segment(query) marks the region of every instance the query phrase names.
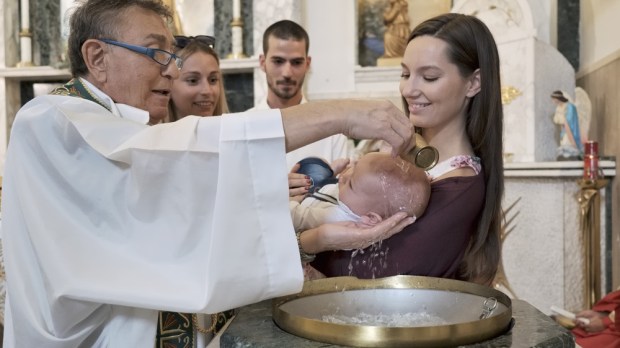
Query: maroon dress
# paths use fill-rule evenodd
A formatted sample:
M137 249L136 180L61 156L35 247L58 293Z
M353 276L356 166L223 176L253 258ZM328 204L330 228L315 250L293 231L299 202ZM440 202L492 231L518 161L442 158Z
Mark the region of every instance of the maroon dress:
M402 274L450 278L457 278L457 271L471 237L475 232L485 199L485 184L482 170L477 175L465 177L451 177L432 182L429 204L424 214L415 222L407 227L401 232L382 242L363 250L323 252L318 255L311 265L328 277L352 275L361 278L376 278Z

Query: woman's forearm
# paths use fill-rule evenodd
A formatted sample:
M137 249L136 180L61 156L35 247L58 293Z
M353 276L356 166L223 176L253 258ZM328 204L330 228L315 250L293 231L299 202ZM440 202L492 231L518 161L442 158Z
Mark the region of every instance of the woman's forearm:
M320 252L325 251L323 247L320 246L320 236L319 227L308 230L305 231L299 235L299 243L300 251L309 254L316 254Z
M349 221L325 224L312 229L306 230L299 234L299 247L301 252L308 254L316 254L320 252L332 250L361 249L365 248L377 242L387 238L401 231L406 226L414 222L415 218L407 216L404 212L399 212L373 226L368 226Z

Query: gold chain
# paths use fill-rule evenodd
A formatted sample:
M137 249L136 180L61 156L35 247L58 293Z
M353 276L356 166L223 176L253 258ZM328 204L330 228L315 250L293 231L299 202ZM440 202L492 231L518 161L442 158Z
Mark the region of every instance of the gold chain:
M208 334L214 332L217 325L218 317L218 313L214 314L211 315L211 318L212 322L210 327L206 329L202 327L198 324L197 314L193 313L192 316L192 322L197 331L203 334Z

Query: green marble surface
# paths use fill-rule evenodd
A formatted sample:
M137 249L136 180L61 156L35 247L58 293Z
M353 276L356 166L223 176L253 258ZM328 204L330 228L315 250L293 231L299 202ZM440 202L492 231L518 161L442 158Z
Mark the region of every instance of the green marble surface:
M288 333L282 330L273 322L271 312L271 301L265 301L241 308L233 321L220 338L220 348L227 348L309 348L328 347L335 348L340 346L305 339ZM557 324L550 318L525 301L512 299L514 326L510 332L487 341L460 347L535 347L562 348L575 346L574 339L570 332Z

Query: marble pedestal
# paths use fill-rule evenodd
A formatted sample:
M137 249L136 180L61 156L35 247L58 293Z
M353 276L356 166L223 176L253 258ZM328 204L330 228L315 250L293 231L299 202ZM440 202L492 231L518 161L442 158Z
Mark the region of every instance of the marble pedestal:
M551 314L550 307L554 305L575 312L591 307L584 302L585 286L585 267L586 261L585 244L580 227L578 194L580 190L578 183L583 174L583 162L555 162L505 163L505 192L503 209L515 204L506 217L510 224L511 233L504 238L502 252L503 277L507 280L497 288L513 298L525 300L546 314ZM616 173L616 162L611 160L600 161L600 167L609 183L607 187L601 190L600 225L600 281L601 287L598 291L600 297L612 290L612 251L619 243L611 237L618 232L613 232L612 215L617 209L612 206L612 188Z
M220 338L220 348L294 348L343 347L310 340L290 334L282 330L273 322L271 312L271 301L265 301L241 308L233 321ZM523 300L513 300L513 318L515 322L514 327L507 333L490 340L461 347L535 347L562 348L575 346L574 339L571 333L557 324L550 318Z

